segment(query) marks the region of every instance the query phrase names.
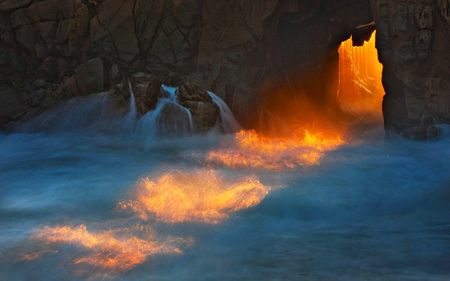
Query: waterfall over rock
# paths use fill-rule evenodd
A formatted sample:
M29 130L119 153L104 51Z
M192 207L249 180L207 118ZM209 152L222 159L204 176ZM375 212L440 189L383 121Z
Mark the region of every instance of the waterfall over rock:
M230 109L224 101L214 93L208 91L208 93L211 97L213 101L218 107L220 111L220 121L215 124L221 125L222 131L225 133L235 133L241 130L241 127L235 118Z
M141 75L135 75L130 81L126 81L127 89L121 84L113 91L102 93L85 98L75 98L64 103L35 117L22 120L13 125L14 130L33 132L45 131L50 132L64 132L82 129L88 129L94 132L125 133L133 135L144 140L158 136L182 136L199 133L204 133L219 127L219 133L231 133L239 131L240 127L226 104L216 95L203 89L199 86L186 83L176 87L160 84L156 94L151 91L155 91L154 82L151 89L149 85L153 77ZM154 105L150 106L147 98L152 98L156 96Z

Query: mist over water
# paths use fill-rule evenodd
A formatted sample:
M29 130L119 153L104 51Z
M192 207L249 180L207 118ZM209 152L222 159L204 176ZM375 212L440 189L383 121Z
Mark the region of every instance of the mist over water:
M345 143L329 150L322 150L320 160L310 164L275 170L258 167L230 167L222 163L207 162L210 152L237 145L235 135L214 133L199 135L185 135L177 137L163 137L154 132L154 116L129 117L130 110L116 111L106 95L86 102L79 101L23 124L17 124L14 132L0 136L0 280L202 280L450 280L450 127L442 125L443 134L438 140L427 142L413 142L401 139L385 143L381 120L366 118L352 123ZM175 220L152 202L142 200L154 196L165 201L175 198L192 198L193 194L198 197L184 204L173 204L183 215ZM169 195L153 194L153 188L142 191L144 187L162 186L168 183ZM231 120L218 131L234 124ZM203 197L211 200L198 202Z

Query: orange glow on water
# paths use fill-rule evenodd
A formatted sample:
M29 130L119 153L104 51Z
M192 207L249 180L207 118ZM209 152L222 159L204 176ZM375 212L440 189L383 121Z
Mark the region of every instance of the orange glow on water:
M206 171L201 170L193 172L187 173L179 171L164 174L153 181L147 178L140 181L137 188L137 199L134 201L124 201L119 203L118 209L129 209L137 213L141 219L148 220L148 214L154 215L157 220L169 223L177 223L191 221L215 224L227 218L229 213L248 208L259 204L268 193L269 188L263 185L255 177L248 177L234 181L229 181L219 176L212 170Z
M303 165L312 165L319 164L320 159L323 155L324 151L331 150L336 148L344 143L339 134L334 134L328 135L323 132L312 133L305 129L302 134L293 135L289 138L276 138L264 136L253 131L241 131L236 136L236 143L234 147L228 148L223 148L209 153L207 159L208 163L217 163L234 168L255 168L276 170L291 169Z
M264 114L261 119L266 123L266 128L260 129L262 133L251 130L243 130L236 134L232 144L208 152L206 159L207 168L203 170L173 171L153 174L151 178L144 178L137 183L133 200L123 200L116 205L118 210L130 210L146 221L153 219L157 221L172 224L190 222L217 224L228 218L231 213L258 205L272 189L262 184L256 177L250 176L234 179L228 179L212 169L216 164L235 169L247 168L278 171L294 169L300 166L319 165L326 152L335 149L351 141L342 111L381 113L381 103L384 93L381 81L382 66L378 63L374 35L363 47L353 47L351 41L343 42L339 50L340 55L339 72L339 93L336 86L326 90L328 81L315 79L307 88L302 86L303 81L289 81L289 85L274 86L273 94L267 97L261 102ZM179 247L191 244L193 240L175 237L159 238L154 231L148 229L145 231L128 228L91 232L82 224L76 227L66 226L44 227L33 234L32 238L51 244L71 244L83 249L74 254L73 263L98 268L111 275L127 271L143 263L151 256L161 254L183 254ZM31 261L58 251L46 249L30 253L17 255L17 261ZM334 69L337 75L337 63Z
M16 254L17 258L14 259L15 262L22 261L30 261L38 259L47 254L53 253L57 253L57 251L47 250L42 250L40 251L34 252L26 254Z
M346 113L365 113L373 113L381 117L381 108L384 91L381 81L382 66L378 61L377 51L375 47L375 33L362 47L353 47L351 40L343 42L339 50L339 58L331 52L319 69L307 74L270 81L263 87L264 93L261 104L262 108L260 122L263 134L259 134L252 131L243 131L236 135L235 147L222 148L209 153L207 159L208 163L217 163L234 168L241 168L246 167L277 170L290 169L303 165L318 165L326 151L333 150L345 143L350 142L352 138ZM339 75L339 81L332 80Z
M48 243L66 243L75 244L83 247L91 252L86 256L78 258L73 262L76 264L88 264L96 267L113 270L119 272L126 271L144 262L148 256L159 254L181 254L181 250L174 245L178 243L185 243L183 239L170 237L162 241L152 241L155 237L150 237L146 240L132 236L118 236L114 230L92 233L89 232L84 224L77 227L61 226L63 227L46 227L38 231L34 234L33 238L45 241Z
M339 49L340 58L339 65L339 100L343 109L352 111L363 112L381 113L381 107L384 91L381 80L382 74L382 65L378 60L378 55L375 46L375 31L369 41L364 43L363 47L353 47L351 38L342 43Z

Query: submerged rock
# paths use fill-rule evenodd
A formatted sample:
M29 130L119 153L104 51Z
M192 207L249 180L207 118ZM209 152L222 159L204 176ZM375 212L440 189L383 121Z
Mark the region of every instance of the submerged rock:
M423 126L419 126L411 128L406 129L401 132L401 136L404 138L412 140L430 140L435 139L440 135L442 134L442 130L439 128L433 125L428 126L426 125L421 125Z

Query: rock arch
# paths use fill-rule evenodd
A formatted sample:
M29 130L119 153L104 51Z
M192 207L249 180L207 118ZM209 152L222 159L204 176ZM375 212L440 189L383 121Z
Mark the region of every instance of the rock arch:
M137 72L166 76L172 73L189 76L189 81L215 92L226 101L245 127L255 126L253 119L262 110L261 101L277 88L289 85L311 93L311 97L319 104L336 104L333 95L337 77L337 47L352 35L362 41L367 32L360 28L374 21L378 32L377 44L380 60L384 65L383 81L387 94L383 106L386 128L399 132L407 128L429 122L450 122L450 80L449 57L450 42L447 0L418 1L414 0L345 0L341 1L325 0L316 1L296 0L152 0L72 0L64 1L4 0L0 6L1 53L0 62L0 124L17 119L33 109L50 106L56 102L75 96L113 88L120 80ZM82 77L94 76L93 84Z

